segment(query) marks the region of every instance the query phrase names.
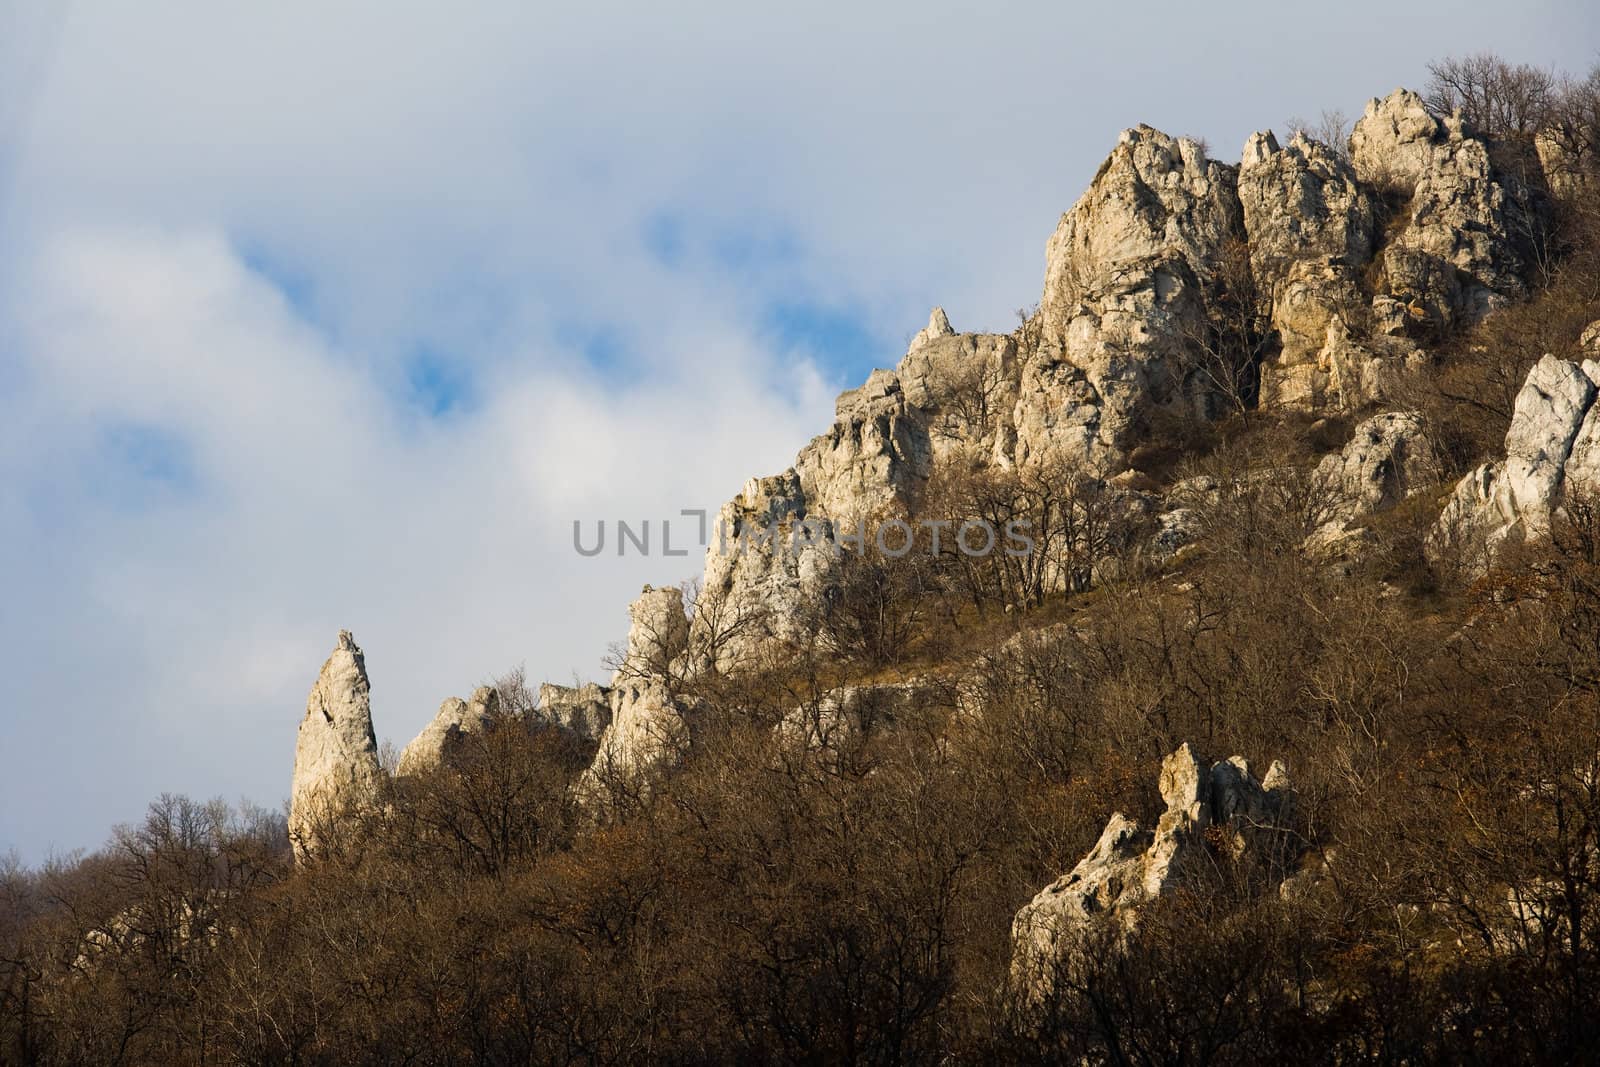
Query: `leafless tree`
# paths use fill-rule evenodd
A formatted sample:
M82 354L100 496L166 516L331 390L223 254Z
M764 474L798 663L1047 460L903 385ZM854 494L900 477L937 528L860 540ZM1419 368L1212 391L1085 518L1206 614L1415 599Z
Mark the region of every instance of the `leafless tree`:
M1272 288L1256 275L1247 243L1237 238L1226 243L1219 254L1204 296L1204 317L1184 326L1183 335L1195 353L1194 372L1209 392L1220 397L1247 428L1258 394L1261 363L1271 350L1274 340L1271 322L1273 299Z
M1430 77L1425 98L1428 108L1441 117L1459 111L1468 125L1493 140L1529 142L1547 122L1558 94L1558 77L1550 70L1526 64L1513 64L1492 53L1483 52L1461 57L1451 57L1429 64Z
M1349 141L1352 125L1347 115L1341 109L1323 109L1315 120L1294 116L1287 120L1286 125L1292 135L1298 133L1329 148L1340 159L1349 161Z

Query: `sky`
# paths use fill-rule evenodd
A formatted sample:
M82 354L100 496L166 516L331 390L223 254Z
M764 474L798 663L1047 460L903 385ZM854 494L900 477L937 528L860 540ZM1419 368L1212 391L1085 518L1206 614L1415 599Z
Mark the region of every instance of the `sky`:
M96 846L162 791L277 806L286 799L305 697L343 627L366 649L377 735L402 746L452 697L521 664L533 680L598 679L640 587L691 578L700 559L576 554L572 522L660 520L730 499L749 477L779 472L830 421L834 394L895 361L937 303L959 330L1008 330L1040 294L1046 240L1124 128L1142 122L1207 141L1216 157L1235 162L1248 134L1332 107L1357 116L1368 98L1425 81L1428 60L1489 47L1514 60L1587 71L1600 50L1600 14L1588 1L1323 5L1006 3L473 4L0 0L0 847L33 862Z

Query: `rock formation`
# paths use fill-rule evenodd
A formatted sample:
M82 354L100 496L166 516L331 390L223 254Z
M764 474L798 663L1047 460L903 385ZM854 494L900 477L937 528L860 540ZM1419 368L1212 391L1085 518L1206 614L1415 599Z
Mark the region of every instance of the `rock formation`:
M493 687L483 686L474 691L469 702L453 696L444 701L434 719L401 753L396 768L396 776L419 774L432 770L445 763L467 738L491 728L500 714L500 695Z
M1339 452L1323 458L1316 471L1317 480L1337 497L1339 507L1353 518L1390 508L1441 481L1441 469L1427 442L1422 418L1414 412L1388 412L1368 418L1356 426L1350 442Z
M540 688L535 716L540 723L566 731L586 742L597 742L611 721L610 690L594 683L573 687L567 687L545 682Z
M1553 195L1571 201L1593 196L1600 191L1600 168L1595 148L1580 124L1566 123L1542 131L1535 137L1535 149L1545 182Z
M927 424L908 403L897 373L876 369L864 385L841 395L837 400L835 422L828 432L814 439L798 456L795 468L807 500L813 502L822 514L842 520L869 515L903 501L910 490L931 474L932 453Z
M838 399L834 420L778 475L753 479L718 514L695 615L687 618L677 589L649 589L630 607L630 633L610 686L544 687L528 720L569 730L599 749L579 793L645 782L674 760L691 733L682 682L705 670L735 671L808 638L840 575L842 552L887 516L916 520L928 482L942 464L1084 480L1110 525L1135 531L1090 559L1041 571L1051 589L1078 588L1128 557L1164 565L1200 535L1206 504L1220 489L1190 480L1160 495L1136 451L1159 424L1192 426L1220 411L1213 355L1221 336L1216 315L1244 292L1266 325L1250 327L1270 354L1260 370L1261 405L1353 410L1383 396L1395 375L1420 356L1409 336L1420 329L1470 322L1523 290L1521 240L1537 222L1527 191L1494 169L1487 145L1456 120L1431 116L1418 95L1402 90L1370 104L1352 134L1348 162L1336 149L1298 134L1284 146L1268 131L1248 139L1238 168L1207 158L1200 144L1141 126L1126 131L1050 238L1039 310L1012 334L959 333L938 307L893 370L878 370ZM1492 547L1543 530L1567 487L1600 481L1600 418L1589 418L1600 365L1545 360L1528 379L1507 441L1507 458L1463 479L1434 534L1434 546L1471 540ZM1361 534L1356 522L1431 485L1438 475L1416 414L1392 411L1363 421L1344 450L1323 460L1315 476L1338 504L1312 541L1342 547ZM297 833L310 834L311 810L357 799L378 781L362 674L343 697L328 697L360 657L343 639L312 701L340 711L302 725L295 784ZM401 756L401 774L432 767L493 717L489 699L451 700ZM778 732L825 744L889 697L845 689L786 719ZM1132 839L1117 832L1103 842L1110 858ZM1600 323L1582 342L1600 359Z
M340 631L335 649L323 666L309 696L304 716L299 727L288 824L297 859L314 853L328 821L368 803L376 793L382 780L371 716L369 682L362 653L348 631Z
M1362 117L1355 125L1350 136L1350 153L1353 166L1361 180L1375 187L1413 189L1431 165L1433 145L1445 137L1445 126L1430 113L1421 97L1413 91L1398 88L1386 98L1369 100Z
M1179 260L1202 278L1228 242L1245 236L1234 168L1206 158L1202 146L1193 140L1174 138L1146 125L1124 131L1084 195L1062 218L1047 247L1047 265L1042 310L1046 335L1063 333L1080 313L1083 295L1125 273Z
M1454 555L1470 570L1482 571L1503 547L1544 536L1566 493L1600 491L1600 420L1594 403L1600 376L1600 363L1586 359L1581 366L1547 354L1533 367L1517 397L1505 443L1506 459L1482 465L1460 480L1430 536L1428 548L1433 559Z
M1058 966L1084 933L1104 923L1124 932L1136 925L1140 908L1179 882L1188 867L1214 847L1235 858L1252 848L1277 847L1282 834L1277 830L1289 813L1291 796L1285 767L1275 761L1264 780L1258 782L1250 773L1248 762L1239 756L1205 767L1186 743L1162 762L1158 789L1167 808L1152 831L1115 812L1092 850L1067 874L1043 890L1018 912L1012 925L1012 982L1024 1001L1037 1001L1051 991Z
M1015 413L1019 388L1019 345L1016 336L997 334L958 334L952 331L942 309L935 308L929 328L917 336L896 371L907 403L917 412L927 429L930 450L935 463L958 450L1005 464L1011 460L1016 446ZM941 324L945 332L934 332Z
M1197 339L1205 335L1204 288L1227 246L1246 237L1234 168L1206 158L1200 145L1142 126L1126 131L1082 198L1063 217L1048 244L1045 286L1039 311L1040 345L1025 363L1016 417L1019 458L1051 450L1099 473L1113 473L1153 409L1168 409L1186 418L1205 415L1206 390L1192 378Z
M774 735L780 746L789 749L812 751L836 751L856 740L899 723L916 710L943 702L935 686L922 680L891 684L841 686L827 692L815 700L798 706L785 715L774 727Z
M1376 376L1365 365L1377 356L1351 344L1347 319L1365 304L1361 275L1371 260L1377 236L1377 209L1371 193L1358 182L1354 168L1327 146L1298 134L1284 149L1270 132L1253 134L1244 148L1239 174L1239 190L1254 280L1270 307L1271 322L1279 337L1282 350L1262 371L1262 404L1292 407L1353 406L1373 396Z
M1487 146L1456 122L1435 119L1416 94L1402 90L1371 103L1352 135L1350 163L1328 146L1298 135L1284 147L1268 132L1249 138L1237 169L1207 158L1200 145L1142 126L1127 130L1048 242L1042 298L1037 313L1013 335L958 333L938 307L894 370L880 370L839 398L834 423L800 452L791 470L751 481L722 511L706 564L706 611L693 622L697 654L728 670L770 642L804 638L809 614L836 579L840 547L862 517L916 514L922 488L939 464L959 461L974 469L1047 465L1123 487L1134 450L1155 424L1192 425L1222 411L1216 366L1218 312L1247 285L1252 301L1265 294L1268 357L1260 369L1261 405L1353 410L1383 397L1423 357L1410 334L1473 320L1523 290L1519 241L1535 222L1524 190L1492 169ZM1127 499L1157 517L1149 558L1168 558L1184 541L1185 514L1133 495ZM1341 481L1391 475L1363 469L1402 425L1368 426L1370 441ZM1354 493L1370 505L1370 480Z
M818 602L835 576L840 551L831 521L818 513L814 518L796 472L792 469L773 477L752 479L741 493L719 511L707 551L701 601L691 625L692 647L725 672L742 665L769 641L798 641L806 634L807 606Z
M1532 197L1518 182L1493 170L1487 145L1464 129L1458 118L1442 122L1429 115L1418 95L1401 89L1382 100L1372 100L1351 136L1353 166L1361 180L1391 195L1403 224L1382 255L1382 287L1373 304L1380 321L1473 322L1489 311L1526 292L1521 276L1525 268L1519 249L1538 223Z
M580 801L592 814L602 814L617 803L648 796L655 776L678 761L690 740L688 708L676 697L673 672L682 671L690 637L689 623L684 611L681 591L675 588L655 589L647 585L629 610L631 622L624 657L617 667L609 692L611 718L600 737L595 759L574 788Z
M654 588L646 584L641 594L629 607L630 625L623 660L617 669L619 677L635 677L655 681L662 680L684 669L682 658L688 649L690 633L689 621L685 613L681 589L673 587Z

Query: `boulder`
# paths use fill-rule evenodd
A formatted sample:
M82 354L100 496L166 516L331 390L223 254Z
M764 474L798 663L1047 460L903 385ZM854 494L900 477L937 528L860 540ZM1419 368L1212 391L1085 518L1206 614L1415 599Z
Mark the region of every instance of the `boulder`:
M371 803L383 782L371 716L370 687L363 654L348 631L340 631L335 648L323 666L310 693L298 733L288 826L297 861L315 853L328 822Z
M1443 473L1426 441L1422 418L1414 412L1388 412L1368 418L1356 426L1350 442L1339 452L1323 458L1315 473L1319 483L1337 497L1340 510L1350 519L1390 508L1412 495L1437 483Z

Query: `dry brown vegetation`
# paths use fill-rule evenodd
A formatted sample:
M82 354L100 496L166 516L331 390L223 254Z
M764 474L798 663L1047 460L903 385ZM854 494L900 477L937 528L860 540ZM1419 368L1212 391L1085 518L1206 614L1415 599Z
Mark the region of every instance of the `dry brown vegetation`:
M1205 518L1215 546L1177 582L1104 586L1069 625L1030 629L977 657L970 687L951 701L843 737L826 758L776 744L770 723L806 697L831 650L801 651L789 670L711 691L690 757L632 817L600 828L582 824L565 787L586 757L554 732L527 732L508 720L446 771L397 783L385 804L323 862L291 874L281 821L166 798L101 854L36 872L8 869L0 902L0 1037L7 1060L50 1062L915 1061L1124 1057L1127 1062L1250 1061L1271 1053L1307 1060L1456 1059L1481 1046L1532 1061L1590 1047L1594 1027L1600 816L1599 525L1584 514L1520 572L1534 576L1516 594L1486 593L1466 630L1371 582L1335 576L1294 549L1303 526L1235 495ZM1151 815L1155 764L1183 739L1210 753L1285 759L1294 771L1306 863L1329 871L1291 899L1266 890L1289 872L1240 870L1226 860L1153 908L1134 939L1070 960L1045 1024L1014 1019L1004 995L1011 914L1086 849L1113 808Z

